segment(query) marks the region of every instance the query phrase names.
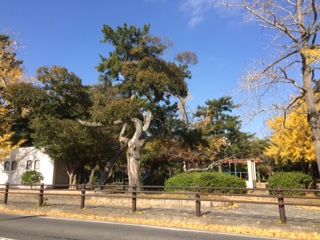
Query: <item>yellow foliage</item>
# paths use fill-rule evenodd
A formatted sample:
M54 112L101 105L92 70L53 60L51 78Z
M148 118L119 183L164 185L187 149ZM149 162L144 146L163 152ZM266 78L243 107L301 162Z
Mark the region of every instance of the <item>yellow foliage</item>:
M10 125L6 120L6 118L7 118L9 114L8 110L0 105L0 136L1 134L1 133L10 131L11 126Z
M13 135L12 131L11 133L4 134L3 136L0 136L0 161L3 160L9 156L11 152L14 148L15 147L11 141L11 139Z
M0 36L0 90L5 88L9 85L17 82L22 79L23 75L22 65L21 64L22 62L17 59L15 53L16 49L16 45L14 41L10 40L7 36L1 35Z
M283 117L278 117L269 121L268 125L272 132L271 141L271 145L266 149L265 154L270 157L277 159L284 162L291 161L315 161L315 151L314 144L312 138L312 133L311 128L308 122L306 112L306 107L304 103L302 106L298 108L295 112L288 114L285 123Z
M8 116L9 112L8 111L6 108L0 106L0 119L5 121L0 121L0 161L3 160L9 156L11 152L25 142L24 140L21 140L19 143L15 144L12 142L12 138L14 134L15 133L11 131L11 126L7 121L3 120Z
M7 109L3 107L0 106L0 120L2 120L4 121L0 121L0 161L3 160L9 156L10 152L23 143L22 141L19 143L15 145L12 141L12 138L14 134L15 133L11 131L11 125L6 121L3 119L7 118L9 113Z
M0 105L0 161L7 157L13 149L17 147L23 143L23 140L17 144L12 143L12 138L14 134L11 130L11 126L7 119L10 113L7 109L9 103L5 102L2 97L2 93L4 92L8 85L16 83L22 79L23 75L22 62L16 58L16 43L9 38L8 36L0 34Z
M222 137L218 137L220 138L213 138L209 140L209 146L210 147L206 148L206 151L209 155L211 159L215 159L217 156L221 151L221 150L229 144L226 138Z
M12 138L14 134L14 132L8 132L10 133L6 133L1 136L0 137L0 162L8 157L13 150L16 149L22 145L25 141L26 140L21 140L16 144L15 145L12 141Z
M305 56L307 64L311 64L316 63L320 61L320 48L318 47L314 48L306 48L302 50L302 54Z

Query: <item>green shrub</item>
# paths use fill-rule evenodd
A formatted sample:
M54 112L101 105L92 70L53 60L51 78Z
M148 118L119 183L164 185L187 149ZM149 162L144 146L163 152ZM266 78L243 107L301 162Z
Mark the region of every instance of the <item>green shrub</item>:
M279 172L269 177L268 184L268 188L273 189L279 189L277 188L284 189L307 189L312 180L312 179L309 175L299 172ZM303 192L296 192L284 191L284 195L289 196L298 195L302 195L305 193ZM275 191L270 191L270 194L277 194L277 192Z
M24 172L21 178L21 183L24 184L31 185L38 184L44 179L41 173L33 170L32 171L28 171Z
M175 176L169 179L165 183L166 189L167 191L184 190L192 190L195 188L189 188L198 186L205 189L200 189L201 192L229 193L245 193L247 190L239 189L225 189L228 188L245 188L246 186L245 181L235 176L230 175L222 173L212 172L196 172L192 173L182 173ZM171 187L179 187L177 188L169 188Z

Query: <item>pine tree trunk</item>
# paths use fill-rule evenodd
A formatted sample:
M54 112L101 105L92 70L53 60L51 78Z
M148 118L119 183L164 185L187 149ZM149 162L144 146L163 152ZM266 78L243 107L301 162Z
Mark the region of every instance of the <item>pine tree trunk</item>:
M67 172L69 179L69 189L74 189L75 187L75 185L77 181L77 174L73 171L69 171Z
M138 144L131 140L128 142L127 157L127 163L128 171L129 185L131 186L135 186L139 188L141 187L141 183L142 183L141 179L140 170L140 159L139 161L140 155L140 151L141 147L139 146L139 142Z
M142 181L141 182L140 163L140 152L143 147L144 146L147 134L147 129L148 131L152 118L152 113L149 110L144 117L144 121L140 120L141 119L135 118L131 119L134 124L135 128L135 132L130 140L123 136L126 128L126 123L122 129L119 138L119 140L122 145L126 145L127 149L126 151L127 163L128 176L129 180L129 185L138 187L138 189L141 189Z
M93 185L94 184L93 180L94 181L95 172L99 170L99 168L100 168L98 164L93 168L92 167L91 171L89 179L89 185Z

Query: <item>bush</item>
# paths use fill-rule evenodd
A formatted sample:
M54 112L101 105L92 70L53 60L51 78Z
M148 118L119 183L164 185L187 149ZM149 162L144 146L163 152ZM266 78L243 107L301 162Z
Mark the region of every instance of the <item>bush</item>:
M38 184L44 179L41 173L33 170L32 171L28 171L24 172L21 178L21 183L24 184L31 185Z
M228 188L245 188L246 184L244 180L234 176L222 173L212 172L197 172L193 173L182 173L175 176L169 179L165 182L166 190L171 191L187 189L189 187L193 187L197 186L205 189L200 189L201 192L230 193L245 193L247 190L239 189L225 189ZM177 188L169 188L171 187L179 187ZM216 189L209 189L211 188L218 188ZM186 186L187 188L182 188Z
M268 184L268 188L273 189L279 189L277 188L284 189L307 189L312 180L312 179L309 175L299 172L279 172L269 177ZM289 196L298 195L302 195L305 193L303 192L296 192L284 191L284 195ZM274 195L278 192L274 191L269 192Z

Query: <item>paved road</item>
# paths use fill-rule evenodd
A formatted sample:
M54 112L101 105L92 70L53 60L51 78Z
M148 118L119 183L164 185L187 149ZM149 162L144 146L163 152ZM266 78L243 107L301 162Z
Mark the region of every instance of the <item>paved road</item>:
M200 232L184 231L172 230L148 227L140 226L105 223L95 222L66 220L46 218L34 216L28 216L8 215L0 214L0 240L4 239L27 240L57 240L61 239L70 240L124 240L197 240L247 240L262 239L262 238L238 236L234 235L216 234Z

